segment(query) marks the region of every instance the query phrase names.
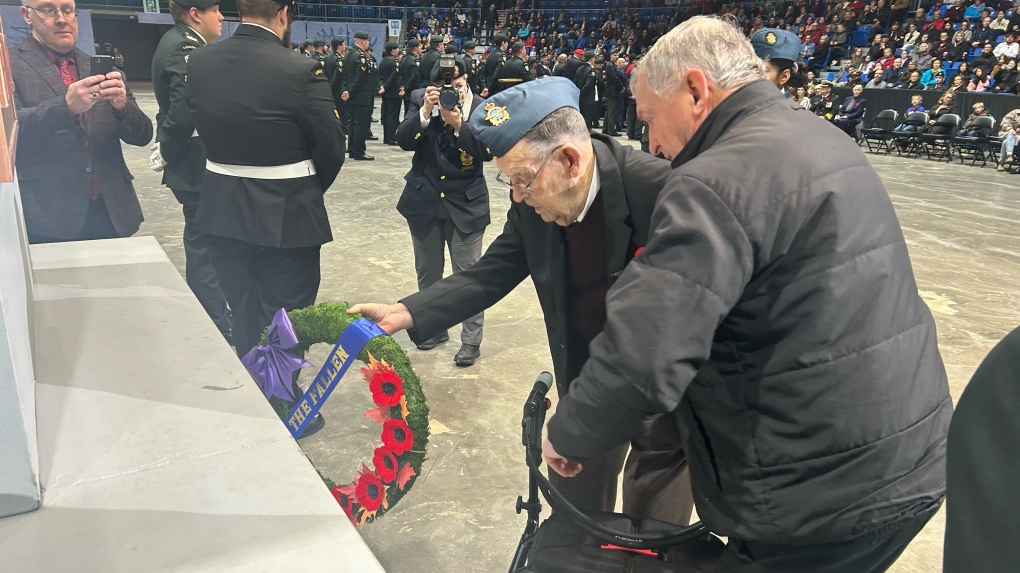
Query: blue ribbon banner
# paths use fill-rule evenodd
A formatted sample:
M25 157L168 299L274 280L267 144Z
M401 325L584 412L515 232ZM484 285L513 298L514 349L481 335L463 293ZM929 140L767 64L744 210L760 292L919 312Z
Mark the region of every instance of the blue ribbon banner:
M346 327L335 346L324 361L323 365L306 392L296 403L295 407L286 417L285 424L295 439L300 437L311 420L321 408L345 373L369 340L377 336L386 334L380 327L368 319L359 318Z

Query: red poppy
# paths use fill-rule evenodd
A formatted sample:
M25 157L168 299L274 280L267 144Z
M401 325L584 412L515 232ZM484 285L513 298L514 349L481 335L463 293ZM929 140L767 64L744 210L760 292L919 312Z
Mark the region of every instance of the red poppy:
M356 523L357 505L356 501L353 497L354 493L354 489L353 485L344 487L337 485L332 488L331 492L341 507L352 523Z
M374 451L373 463L375 467L376 473L383 483L391 483L396 477L398 469L397 457L385 446L378 448Z
M392 419L385 422L383 426L382 440L384 445L395 455L401 455L412 447L414 437L412 432L403 420L396 419Z
M389 371L384 371L376 374L372 377L370 384L370 390L372 393L373 401L380 406L396 406L404 394L401 378L393 372Z
M367 511L372 512L378 509L382 503L385 493L384 486L374 474L365 474L360 477L357 483L356 494L357 500Z
M644 250L644 246L640 246L635 250L634 255L635 257L640 254L641 251Z

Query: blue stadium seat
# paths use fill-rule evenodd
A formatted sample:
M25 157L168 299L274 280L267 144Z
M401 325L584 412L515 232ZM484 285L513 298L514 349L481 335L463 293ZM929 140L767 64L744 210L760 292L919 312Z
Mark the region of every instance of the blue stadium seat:
M850 41L849 42L849 46L853 47L866 46L868 42L868 33L860 30L858 30L851 33Z

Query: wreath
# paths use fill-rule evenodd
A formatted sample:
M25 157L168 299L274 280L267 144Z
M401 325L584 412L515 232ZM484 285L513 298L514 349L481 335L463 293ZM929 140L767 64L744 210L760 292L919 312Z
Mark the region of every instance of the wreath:
M357 526L374 521L395 505L410 489L421 472L429 436L428 407L419 382L403 349L389 336L377 336L368 342L357 358L368 366L360 369L376 406L363 415L381 425L381 446L374 450L371 469L363 461L360 470L351 482L341 484L318 472L350 520ZM348 305L336 303L321 303L315 306L292 310L287 313L299 343L289 351L299 355L318 343L335 344L346 327L360 316L348 314ZM291 404L274 396L270 401L282 420L288 415Z

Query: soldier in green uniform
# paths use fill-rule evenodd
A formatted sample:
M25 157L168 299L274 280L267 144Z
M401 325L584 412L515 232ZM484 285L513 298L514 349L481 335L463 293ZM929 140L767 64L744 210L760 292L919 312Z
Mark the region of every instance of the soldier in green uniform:
M424 86L423 77L420 66L420 60L422 53L419 39L410 39L406 45L406 53L400 63L399 68L399 72L401 76L404 88L404 112L401 117L406 116L411 105L410 96L411 92Z
M200 186L206 163L205 150L195 131L192 115L186 99L187 64L191 54L220 37L223 17L219 10L219 0L171 0L170 12L175 24L161 39L153 55L151 73L155 95L159 108L156 119L156 145L149 167L163 172L162 183L170 188L182 206L185 221L183 239L186 257L186 282L223 335L229 340L231 335L231 316L215 270L208 253L206 235L196 230L193 224L198 207Z
M351 125L348 148L350 158L357 160L374 160L374 157L366 153L366 144L374 99L378 89L375 64L369 52L369 36L367 32L358 31L354 35L355 48L348 50L344 59L343 88L341 96L342 100L348 103L350 109Z
M398 145L396 138L396 131L400 121L399 115L400 107L405 92L395 57L398 50L398 44L394 41L388 41L385 45L385 52L379 67L379 75L380 91L382 98L381 121L383 129L383 139L385 145Z
M487 97L498 92L500 88L494 88L500 76L500 73L505 62L505 56L504 52L509 44L509 39L506 35L500 34L493 35L493 48L488 57L483 68L483 76L480 81L484 82L485 88L480 95Z
M466 74L469 88L476 93L480 93L483 88L479 87L479 66L475 59L476 45L474 41L468 40L463 43L462 54L466 69Z
M331 40L331 53L327 55L324 61L324 71L327 79L330 83L331 90L337 111L346 133L350 132L349 113L347 103L341 99L342 87L343 59L346 51L346 41L342 38L336 37Z
M421 57L420 62L421 73L423 78L428 78L445 50L445 46L443 42L443 36L437 35L432 35L429 40L429 48L425 51Z
M490 95L524 82L530 81L534 79L528 67L526 60L526 52L523 42L518 41L513 44L511 51L511 56L501 69L500 75L497 81L497 92L490 91Z

